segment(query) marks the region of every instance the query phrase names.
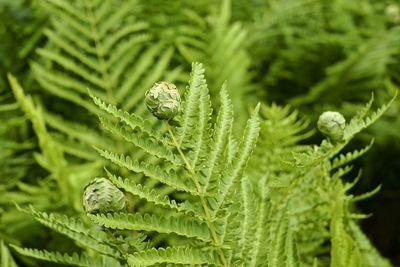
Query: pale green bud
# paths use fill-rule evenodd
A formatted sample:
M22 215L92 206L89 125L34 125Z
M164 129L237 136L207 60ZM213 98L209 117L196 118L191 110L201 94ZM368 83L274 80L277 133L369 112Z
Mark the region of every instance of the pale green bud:
M159 83L155 83L153 87L148 90L145 94L145 102L147 107L152 114L156 117L160 119L168 120L173 118L180 110L181 98L179 93L175 85L171 83L165 82L161 82Z
M85 187L83 195L83 206L86 212L93 214L100 213L117 212L126 209L126 205L127 205L124 193L115 186L112 182L105 178L101 177L102 178L95 178Z
M331 140L331 141L336 142L340 141L343 139L344 131L346 125L346 121L342 114L338 112L330 111L326 111L321 114L318 121L318 128L320 132Z
M400 8L398 5L394 4L389 4L385 9L386 16L389 22L393 24L400 24Z

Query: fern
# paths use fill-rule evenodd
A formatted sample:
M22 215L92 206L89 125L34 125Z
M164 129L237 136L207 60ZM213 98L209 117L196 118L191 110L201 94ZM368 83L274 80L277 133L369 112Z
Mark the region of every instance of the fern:
M249 34L243 23L234 20L232 14L232 7L235 1L225 0L218 3L209 3L210 7L205 10L199 7L195 9L185 8L182 12L180 19L184 21L174 30L174 38L172 43L176 48L177 53L182 56L186 62L191 62L196 61L203 62L207 70L210 92L212 99L218 99L219 88L226 82L228 86L230 95L236 110L241 110L235 114L236 123L233 127L240 129L244 127L251 104L256 103L256 99L251 94L258 89L252 81L253 75L250 69L251 65L251 61L247 39ZM170 24L163 25L163 31L171 30ZM218 110L218 100L216 100L213 107ZM249 99L248 103L242 100L244 98ZM206 19L207 14L211 19ZM158 8L157 10L155 14L159 14Z
M231 204L232 194L236 185L241 183L243 171L255 145L259 129L257 116L258 107L254 112L245 129L242 140L234 154L227 156L225 144L234 137L230 134L233 114L228 96L225 90L221 90L221 107L216 123L212 125L211 118L212 111L202 65L194 62L190 81L185 96L185 102L181 117L177 119L180 125L176 130L167 124L165 135L151 134L153 131L143 124L141 118L124 113L94 97L95 102L107 113L111 115L116 114L120 121L121 127L112 126L105 117L101 117L102 123L113 132L120 135L147 154L143 162L112 152L99 150L100 154L120 166L144 175L151 179L155 179L174 190L187 192L187 200L180 204L169 200L167 196L161 198L149 189L110 174L111 179L118 185L137 196L169 211L164 215L156 214L129 214L123 213L92 215L88 217L95 223L111 229L136 230L169 234L173 233L182 237L197 240L192 247L174 247L157 250L153 249L130 254L126 260L133 266L148 266L155 263L169 263L182 264L187 263L229 266L231 251L241 249L238 247L225 248L224 243L234 242L224 235L230 223L226 219L226 210ZM46 225L90 247L95 244L87 232L76 231L76 223L66 218L58 218L54 215L49 216L35 212L35 218ZM52 255L45 252L18 251L43 259L55 260ZM154 156L158 165L170 165L167 172L152 167L147 159ZM161 139L155 139L157 146L137 138L144 134L149 140L161 135ZM103 254L109 255L109 250L105 250L98 244L93 248ZM214 156L209 165L205 157L210 154ZM187 217L188 212L195 214L193 218ZM170 162L175 158L182 162ZM221 165L227 172L221 172ZM83 233L86 237L78 237Z
M26 249L20 248L16 246L13 246L16 251L23 255L54 262L59 263L72 265L79 266L86 266L84 267L93 266L105 267L108 266L124 266L120 264L115 260L104 256L101 256L94 258L85 253L79 254L81 255L75 253L71 255L64 253L65 254L60 253L56 253L34 249Z
M48 41L46 46L37 50L39 60L32 62L31 66L35 78L41 87L56 98L65 100L67 110L72 108L80 110L73 118L68 113L49 106L43 111L45 123L52 129L51 135L55 136L54 140L66 153L80 159L92 161L100 159L91 146L98 144L118 145L118 141L99 133L100 129L96 123L87 123L87 116L80 116L79 113L86 114L101 115L101 110L91 102L87 92L87 87L95 95L112 103L118 104L128 110L136 110L143 113L143 106L139 102L145 89L151 86L154 80L159 80L168 77L174 78L177 74L164 74L173 54L173 49L160 42L156 45L149 47L154 42L154 38L148 31L148 23L134 18L141 9L139 1L133 0L121 2L117 0L106 3L90 0L84 2L74 1L50 1L43 2L43 7L51 14L50 25L45 31Z
M378 83L383 84L381 78L385 72L392 58L398 53L396 45L399 41L398 36L398 29L395 28L385 33L381 36L377 36L360 47L358 51L342 61L331 67L327 71L328 77L310 89L310 90L306 95L297 97L292 100L292 103L296 105L304 103L309 103L321 96L324 92L328 91L334 87L344 87L344 92L353 91L362 89L367 90ZM352 81L357 81L357 86L352 85Z
M363 266L376 266L389 267L393 265L386 259L382 258L377 250L373 247L371 243L355 222L351 222L349 225L350 232L352 235L360 250L362 256L363 262Z
M355 243L345 230L343 220L345 216L344 207L344 199L340 197L344 195L339 191L343 190L341 183L338 183L337 187L338 193L336 194L337 198L334 203L333 211L333 215L330 226L331 230L331 235L332 245L331 256L332 260L331 263L331 267L339 267L346 266L357 267L361 266L361 256L360 252Z
M341 179L351 168L348 163L362 154L366 149L335 157L355 135L378 118L387 107L387 105L367 116L373 100L350 121L342 142L330 143L325 139L319 147L296 145L298 141L310 136L313 132L307 130L308 122L298 118L297 113L274 105L262 109L263 120L260 127L257 107L248 121L241 140L238 144L232 135L233 111L225 86L221 89L221 106L217 114L213 113L202 65L193 62L191 77L185 93L181 115L163 124L164 128L153 130L149 122L138 115L127 113L93 96L94 102L103 112L100 118L101 123L114 134L123 138L141 152L131 156L98 148L100 155L118 166L162 185L155 187L148 187L131 178L123 178L107 170L110 181L131 196L133 205L140 200L145 202L149 209L138 208L135 212L123 212L88 214L88 218L97 226L107 230L108 234L94 230L79 220L55 214L48 214L31 209L30 213L36 220L76 241L78 245L91 250L94 254L67 255L15 247L19 253L40 259L83 266L96 261L102 262L113 261L132 266L179 265L236 266L264 266L268 267L314 265L324 243L331 237L331 266L361 266L361 249L349 227L359 215L350 212L348 204L369 196L376 191L358 196L345 195L353 184L343 185ZM249 161L254 149L256 156L267 151L274 155L255 158ZM256 147L257 138L261 129L260 147ZM135 237L132 231L139 231L139 236ZM375 254L376 259L381 260L379 254Z
M218 261L212 253L192 248L193 247L176 247L172 248L168 248L152 249L145 251L135 253L129 256L128 263L132 266L151 266L158 263L168 263L190 265L196 264L200 265L205 264L208 266L217 266L219 265Z
M389 266L359 230L356 221L370 216L355 212L352 204L379 192L380 187L354 197L349 191L362 176L361 171L352 183L343 183L354 172L353 161L368 152L374 141L359 149L341 153L359 133L377 121L388 109L391 115L381 122L385 136L396 135L395 109L389 109L395 98L372 112L373 99L352 118L345 129L343 140L336 142L326 139L319 145L308 144L317 139L307 120L289 107L263 104L250 111L257 97L264 97L269 101L288 102L303 110L312 111L310 122L320 109L343 100L364 100L365 90L372 90L381 105L385 93L378 87L394 93L398 79L396 63L398 59L398 27L388 22L383 13L386 3L307 0L232 1L225 0L218 3L206 0L194 2L184 0L166 4L159 0L99 1L46 0L31 2L50 16L48 22L44 23L44 14L37 20L41 23L23 31L22 35L35 32L30 40L10 51L19 51L20 60L13 56L11 71L24 74L18 77L26 92L11 74L8 78L16 103L0 78L0 115L4 122L0 124L1 177L0 239L13 244L17 252L34 258L72 265L128 266L328 266ZM88 180L103 173L104 166L110 182L124 192L129 207L114 213L81 215L81 190ZM172 120L160 122L145 113L143 94L156 80L176 81L179 89L188 78L190 82L185 90L180 114ZM53 245L45 245L38 250L22 249L29 236L47 236L33 228L28 237L21 237L22 229L36 227L35 221L74 240L68 244L68 253L52 253ZM25 75L26 64L18 65L39 44L30 64L31 74ZM190 78L186 71L192 61L203 61L207 71L207 82L202 64L193 63ZM344 103L346 117L359 106ZM5 245L1 245L2 254L10 255ZM0 10L8 20L8 8ZM17 211L11 201L22 207ZM18 105L25 115L20 116ZM14 6L23 5L9 1Z
M1 240L0 245L1 256L0 259L0 265L3 267L17 267L17 265L12 257L10 252L6 245L5 245L3 240Z

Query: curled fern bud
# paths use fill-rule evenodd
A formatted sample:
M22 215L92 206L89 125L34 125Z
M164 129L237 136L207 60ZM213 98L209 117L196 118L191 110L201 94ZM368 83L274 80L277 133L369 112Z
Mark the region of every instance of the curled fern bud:
M342 114L338 112L330 111L326 111L328 112L323 112L320 116L318 122L318 128L320 132L334 142L337 142L343 139L344 131L346 125L346 121Z
M107 179L102 177L103 178L95 178L85 187L83 195L83 206L86 212L94 214L99 213L115 212L123 210L126 208L126 200L123 192L119 189Z
M155 83L153 87L148 90L145 94L145 102L149 110L153 115L159 119L167 120L171 119L178 113L180 109L181 99L180 95L175 85L171 83L165 82L161 82L159 83Z

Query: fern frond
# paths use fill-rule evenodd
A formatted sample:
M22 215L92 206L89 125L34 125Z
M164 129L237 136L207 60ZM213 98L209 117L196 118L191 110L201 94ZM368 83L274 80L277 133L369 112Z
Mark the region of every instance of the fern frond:
M99 252L105 255L118 258L121 257L121 252L109 245L110 242L104 233L100 231L94 232L92 229L92 231L76 218L68 217L64 215L59 215L54 213L48 214L44 212L38 212L31 208L30 214L39 222L44 225L76 241L84 247L90 248Z
M293 111L289 106L284 106L282 107L275 104L271 105L262 105L260 113L261 119L260 125L261 127L259 140L254 152L254 154L250 161L249 166L247 171L250 176L261 176L270 173L281 172L285 170L289 172L291 167L285 166L286 162L289 162L295 154L303 152L308 147L299 145L296 143L313 135L315 131L307 130L310 122L300 117L297 111Z
M115 229L141 230L148 231L155 231L161 233L175 233L182 236L198 238L199 239L207 242L211 240L210 234L206 224L196 219L178 215L176 216L162 216L146 214L142 215L137 213L133 214L120 213L118 214L110 214L88 215L91 220L96 223L105 227Z
M103 150L97 148L97 150L101 156L109 160L122 167L124 167L136 173L142 173L147 176L151 178L155 179L178 190L188 192L196 196L198 193L194 187L190 182L190 178L185 178L189 175L182 173L182 176L178 176L178 174L173 171L166 171L162 169L158 166L151 166L151 164L145 161L141 162L133 159L129 156L120 155L116 153Z
M370 267L378 266L387 267L393 267L389 260L384 259L371 243L368 239L366 235L362 232L359 226L353 221L349 222L349 226L352 236L357 244L360 250L362 259L363 266Z
M179 28L175 42L178 50L188 62L198 61L204 62L208 75L208 81L210 85L211 95L214 99L218 94L218 89L227 81L228 86L233 103L239 114L236 114L237 122L234 126L238 125L237 129L241 129L245 124L248 112L248 107L257 102L255 101L250 104L243 101L244 96L249 100L254 100L248 95L256 87L251 81L253 76L250 70L250 59L247 44L248 30L239 22L231 21L231 0L225 0L215 7L216 12L212 12L213 23L208 23L201 14L191 11L184 12L184 17L187 22L185 27ZM215 102L214 108L218 108Z
M45 110L44 109L43 114L47 124L52 128L68 134L72 138L79 141L83 145L92 146L96 145L100 145L106 147L110 146L114 144L113 140L107 136L99 133L99 132L92 128L87 127L79 123L75 123L64 119L62 116L58 116Z
M166 247L168 248L152 249L143 251L135 253L129 256L128 261L129 265L137 267L144 266L152 266L156 264L167 263L179 264L186 265L198 265L215 266L219 266L219 263L215 254L213 251L208 251L200 249L196 249L191 247Z
M341 181L339 181L336 186L334 208L331 221L330 228L332 244L331 255L331 267L342 267L346 266L357 267L361 267L361 257L360 252L354 241L349 234L345 231L344 224L343 220L345 215L344 205L343 188Z
M242 209L243 211L239 214L242 215L239 219L244 220L240 224L241 228L239 242L238 240L240 250L239 251L239 258L243 258L249 260L257 258L253 254L257 254L258 244L260 246L261 240L256 238L256 234L258 230L261 230L256 226L263 225L263 222L259 223L258 219L264 220L266 218L265 213L265 209L262 209L263 203L258 201L258 199L254 193L254 189L248 179L243 179L241 185ZM262 237L259 233L258 238Z
M248 229L249 237L245 238L254 238L254 240L249 240L246 243L247 251L242 251L249 253L247 265L251 266L255 266L263 261L273 259L268 255L265 260L266 253L264 252L271 247L264 246L265 239L265 235L267 231L268 227L265 227L269 216L268 217L271 208L267 199L268 189L264 187L267 177L265 176L259 181L260 190L258 202L259 202L258 212L256 212L252 217L251 213L247 215L252 222L250 223L255 224L255 228L249 225L250 229ZM249 233L252 229L255 233ZM246 257L246 254L243 255Z
M231 164L229 170L223 178L220 184L216 198L216 203L213 209L216 214L223 203L228 192L231 188L233 184L239 184L239 177L243 172L254 148L259 134L260 128L258 117L258 113L260 108L260 104L258 104L247 123L246 127L244 131L243 138L236 153L236 155Z
M183 203L178 204L175 200L171 200L167 195L163 195L159 190L155 189L151 189L145 186L140 184L136 184L132 181L128 179L124 179L108 173L109 178L117 187L121 188L130 193L141 198L160 206L166 207L177 211L178 212L190 213L195 215L197 217L204 219L203 211L199 211L193 207L193 205L187 201Z
M269 262L269 266L274 267L282 266L299 267L300 265L300 261L299 256L297 250L296 243L293 235L293 231L290 229L289 220L288 218L282 218L282 221L278 224L278 228L276 232L272 233L275 236L270 245L270 249L271 253L268 258Z
M369 149L373 146L374 140L373 138L370 143L366 146L363 148L359 150L355 150L347 153L345 155L341 154L337 157L333 159L332 164L332 168L337 168L346 164L360 157L370 150Z
M102 110L106 112L125 124L130 127L131 131L135 131L138 129L145 133L149 136L158 140L163 140L162 136L151 128L148 122L147 122L141 117L133 113L129 113L120 109L115 106L111 104L107 104L99 98L91 94L91 97L94 103Z
M326 78L312 87L307 94L293 98L290 102L296 105L305 104L322 98L324 92L329 98L329 92L333 92L335 88L340 87L347 95L350 91L361 90L369 90L381 87L383 86L383 78L392 59L398 54L397 45L399 41L399 29L393 28L376 36L363 43L356 52L351 54L343 60L328 68ZM338 98L343 99L336 95L334 96Z
M58 168L65 164L62 151L53 141L46 128L45 123L41 109L35 106L32 99L28 96L25 95L22 88L19 84L15 77L9 74L8 79L14 94L18 102L22 109L31 121L39 140L41 148L45 156L52 163L50 163Z
M42 260L64 264L86 267L98 266L99 267L107 267L114 266L118 267L123 266L116 260L112 258L104 256L91 257L88 253L80 253L82 254L73 253L72 255L65 253L64 254L57 252L50 252L45 250L41 250L25 248L21 248L17 246L13 245L11 246L20 254L34 258Z
M345 140L349 140L358 133L371 125L383 115L391 105L396 97L397 97L397 91L396 93L393 97L388 103L383 105L375 111L371 113L372 114L366 117L366 114L370 107L372 103L371 103L373 100L373 96L370 101L367 105L366 105L364 109L357 114L349 123L346 127L344 133L344 138Z
M350 200L352 202L357 202L368 198L374 195L380 191L381 187L381 184L371 191L364 193L360 195L350 197L349 201Z
M122 106L126 109L142 112L144 106L140 101L145 90L158 80L162 80L173 55L173 49L161 43L149 46L155 39L148 33L149 27L147 22L136 19L136 13L140 4L138 0L129 0L121 4L118 0L112 0L110 5L98 1L90 0L84 2L56 1L46 0L44 4L45 9L52 14L50 27L45 31L48 41L48 45L37 50L40 59L31 64L35 78L42 88L57 98L61 98L84 112L88 112L95 115L104 115L101 109L90 101L87 94L87 87L96 96L109 102ZM83 123L88 123L80 116L59 120L51 113L55 111L50 107L45 116L46 123L57 131L58 136L55 141L65 148L65 153L77 157L81 157L85 160L90 159L91 147L95 141L99 147L106 138L90 138L89 133L102 132L97 126L89 125L89 131L72 131L83 127ZM119 140L110 140L106 143L112 142L114 147ZM79 142L82 149L77 149ZM67 123L72 119L75 123ZM78 140L74 144L71 140ZM75 127L65 127L66 125Z
M144 106L141 101L144 94L147 89L151 87L154 83L156 81L163 79L165 71L166 72L172 58L174 50L170 47L166 48L162 46L158 51L158 57L154 59L150 66L150 70L145 71L145 77L140 79L141 83L137 86L144 89L138 90L135 95L131 95L123 106L124 110L130 110L134 109L140 112L145 111ZM141 106L141 109L137 108Z
M124 126L102 117L99 118L103 126L109 131L117 136L120 136L129 142L140 148L148 154L164 160L170 164L171 168L180 166L182 163L179 158L174 155L171 151L171 147L168 147L167 145L156 139L148 138L144 135L141 136L140 133L136 133L132 134L130 128Z
M0 266L5 267L18 267L13 258L9 250L6 245L5 245L3 240L0 240Z
M301 263L298 251L297 246L296 240L294 236L294 232L291 229L290 225L288 223L287 225L287 231L285 243L285 253L284 251L285 259L285 265L289 267L300 267Z
M207 175L205 178L205 183L204 188L209 191L208 187L210 183L216 183L219 178L218 174L221 170L223 163L224 152L229 141L229 138L231 135L233 120L233 114L232 105L227 93L226 89L226 85L224 84L221 90L220 94L220 98L221 106L220 106L213 134L213 141L211 145L211 155L209 156L207 170ZM227 162L230 162L229 158Z
M204 75L204 69L201 63L192 63L192 71L190 75L190 81L187 89L184 95L184 101L182 111L183 117L181 120L181 126L178 133L178 143L182 146L183 141L188 138L189 133L191 133L193 129L197 129L196 123L198 123L199 113L199 105L207 105L207 103L202 103L201 99L203 95L203 91L208 91L207 86ZM199 131L196 132L199 133Z
M361 178L362 176L362 171L360 170L357 175L353 180L353 181L350 182L345 184L344 186L344 190L347 192L354 187Z
M262 119L264 119L262 123L263 127L261 134L265 135L262 140L268 143L265 146L269 145L270 146L278 144L281 146L288 146L293 145L300 141L305 139L313 135L314 131L310 130L306 131L310 123L310 122L300 116L298 111L292 110L290 106L279 106L274 103L270 105L262 105L260 114Z

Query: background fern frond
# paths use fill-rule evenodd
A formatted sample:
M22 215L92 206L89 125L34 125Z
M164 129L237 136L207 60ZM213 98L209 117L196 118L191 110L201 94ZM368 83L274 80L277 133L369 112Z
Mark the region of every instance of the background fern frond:
M5 245L3 240L1 240L0 245L1 256L0 259L0 263L2 267L18 267L18 266L15 262L7 246Z

